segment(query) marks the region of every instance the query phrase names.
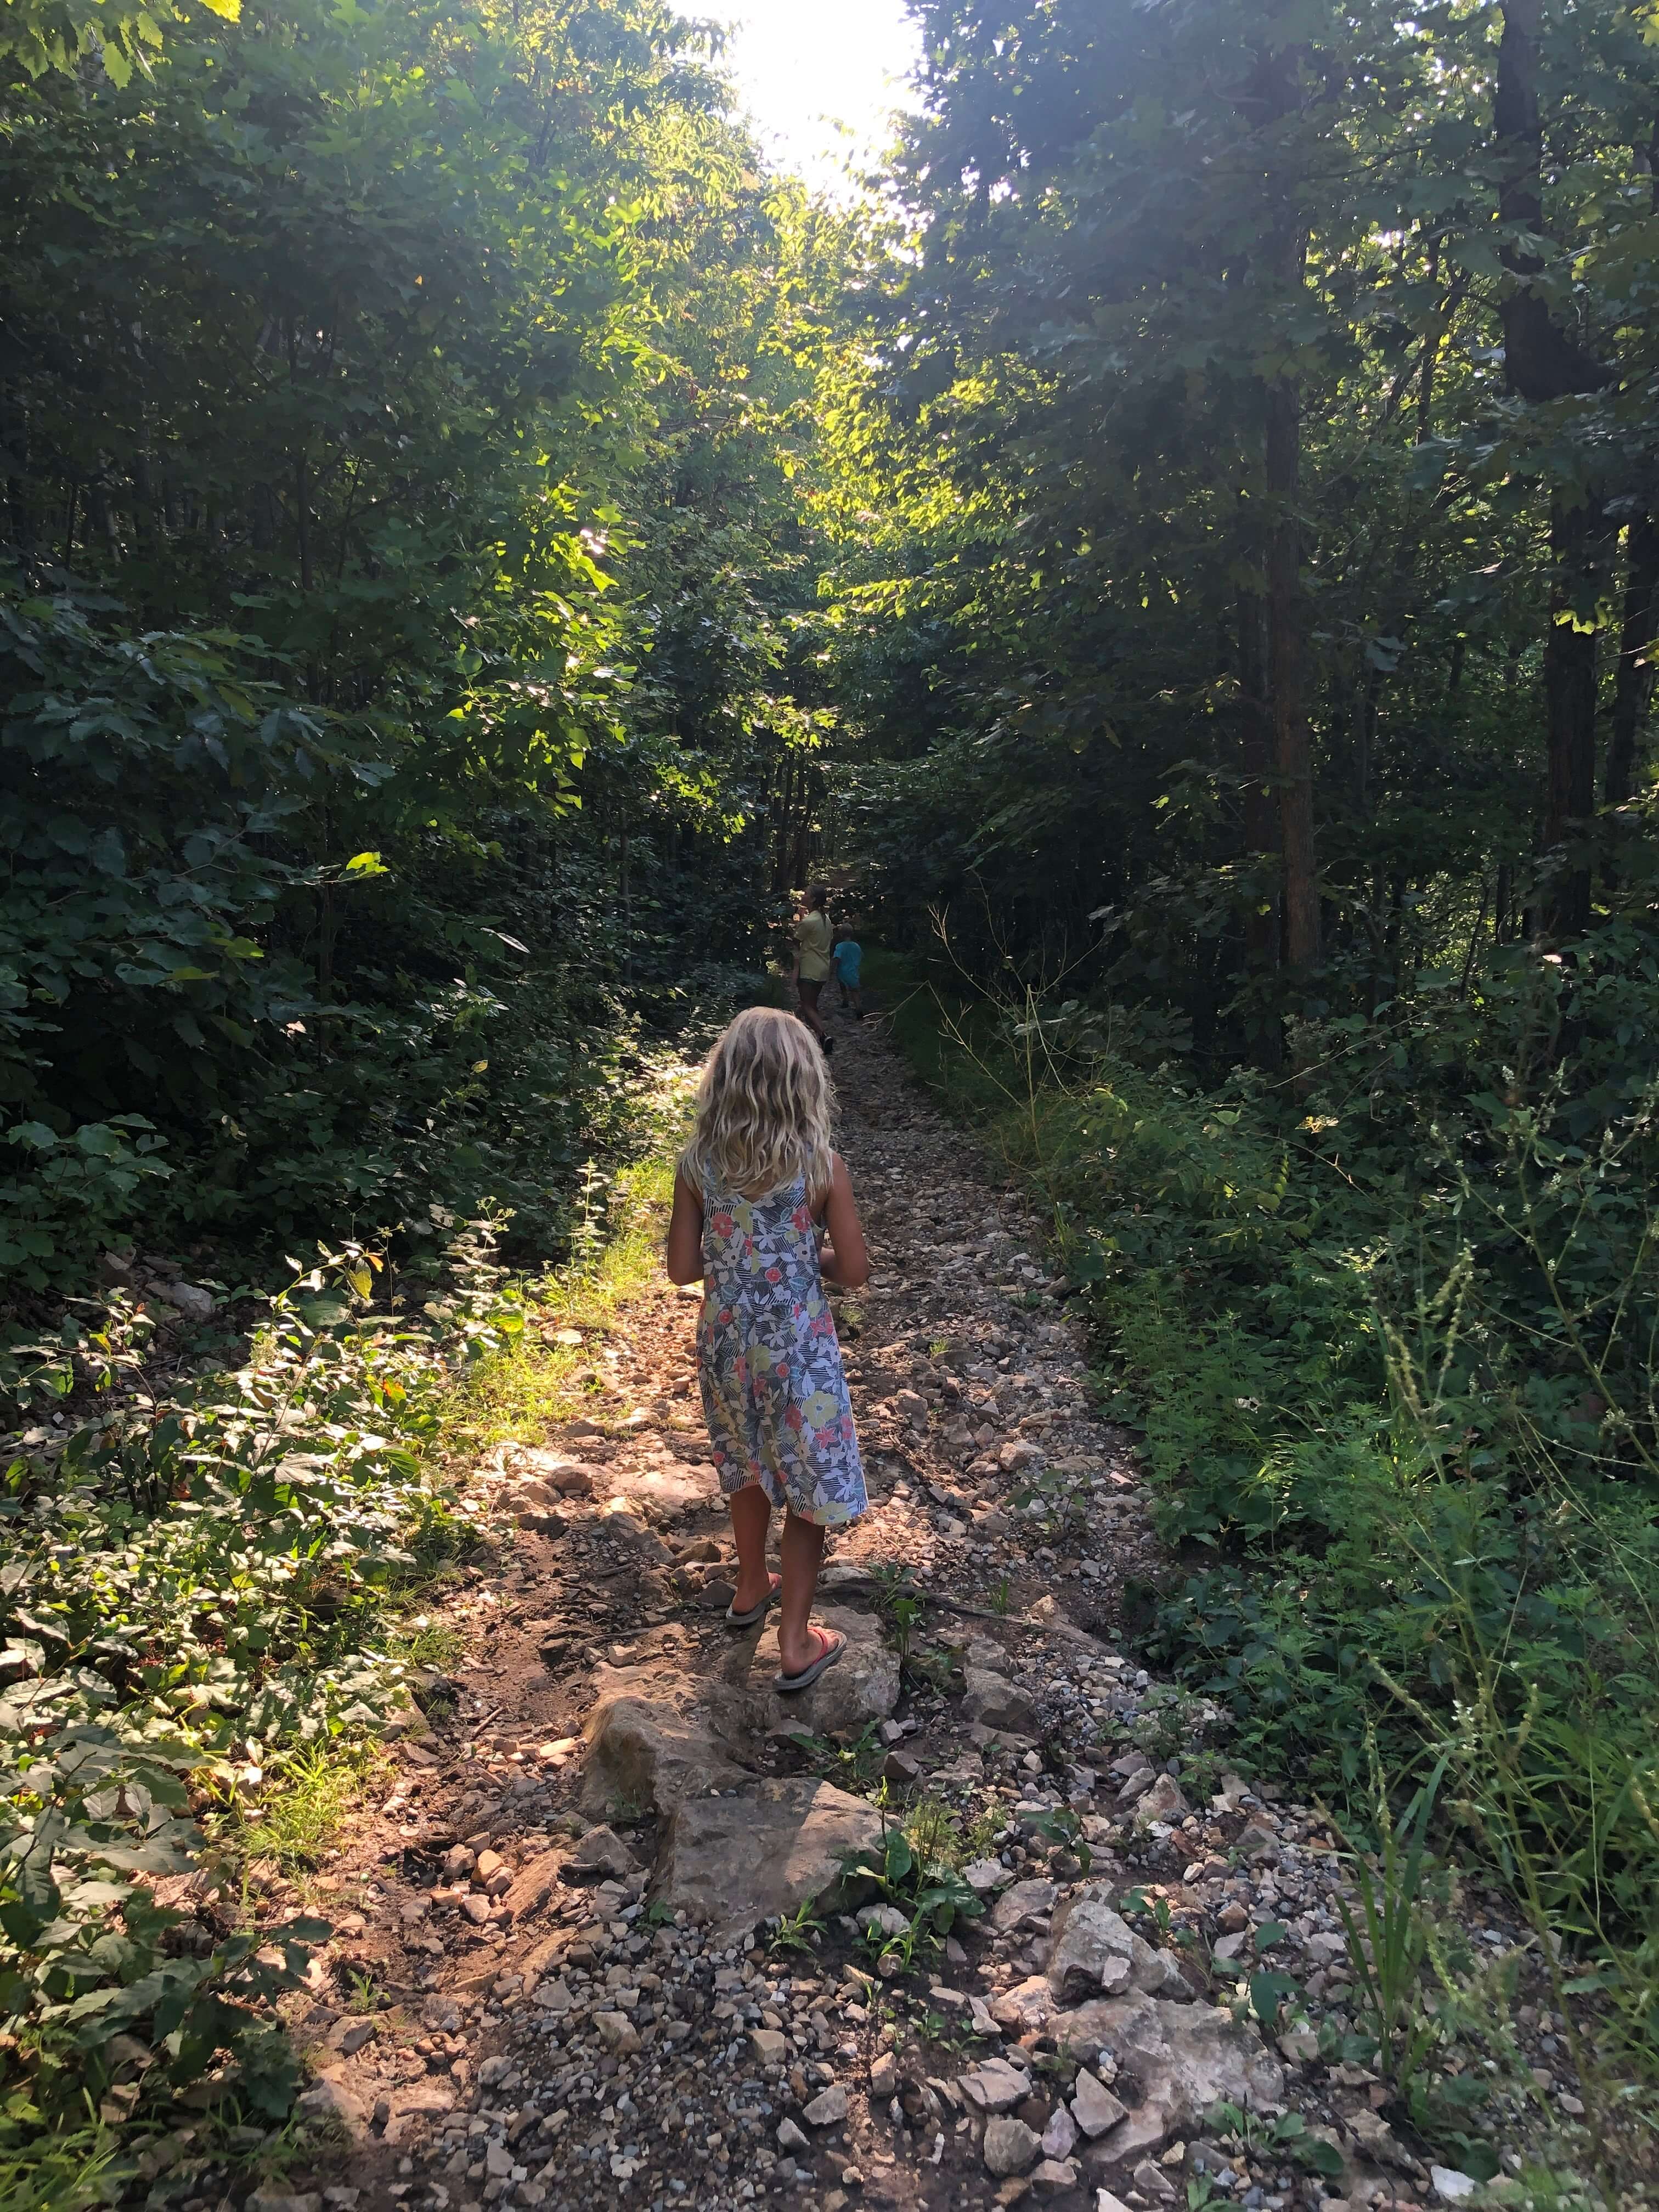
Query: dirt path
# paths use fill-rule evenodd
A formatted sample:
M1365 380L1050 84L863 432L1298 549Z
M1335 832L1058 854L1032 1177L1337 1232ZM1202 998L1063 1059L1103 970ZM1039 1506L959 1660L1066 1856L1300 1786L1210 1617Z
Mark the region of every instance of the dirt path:
M1249 2207L1426 2196L1430 2177L1379 2118L1380 2087L1361 2067L1327 2067L1307 2024L1271 2042L1215 2005L1263 1953L1293 1972L1334 2055L1348 1982L1331 1838L1303 1808L1261 1802L1204 1745L1213 1714L1151 1680L1112 1641L1120 1589L1156 1558L1126 1442L1091 1412L1081 1342L1046 1273L1039 1224L908 1081L878 1026L835 1023L842 1137L871 1237L875 1286L839 1307L874 1510L834 1544L823 1603L853 1642L848 1659L790 1709L770 1691L775 1638L725 1626L730 1547L694 1396L691 1300L665 1287L643 1295L593 1351L592 1418L503 1452L479 1476L508 1530L446 1611L469 1650L451 1686L428 1685L434 1726L398 1743L397 1787L325 1878L338 1932L305 2022L319 2074L306 2109L337 2115L356 2139L331 2201L435 2212L639 2208L988 2206L1031 2196L1066 2211L1176 2203L1199 2171ZM915 1881L898 1883L869 1929L832 1893L792 1943L750 1928L831 1882L847 1848L880 1842L879 1794L985 1908L937 1936L915 1918ZM1218 2098L1270 2113L1291 2106L1328 2138L1340 2178L1319 2179L1286 2150L1217 2141L1202 2122ZM900 1567L923 1602L906 1632Z

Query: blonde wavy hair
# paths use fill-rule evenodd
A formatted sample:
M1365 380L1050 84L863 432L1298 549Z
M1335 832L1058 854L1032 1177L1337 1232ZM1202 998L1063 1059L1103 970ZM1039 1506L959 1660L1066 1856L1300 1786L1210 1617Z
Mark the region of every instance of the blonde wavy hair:
M801 1176L814 1197L830 1186L833 1170L830 1121L834 1095L819 1047L811 1034L794 1015L769 1007L753 1007L739 1014L719 1037L704 1063L698 1087L694 1134L678 1164L693 1188L730 1190L755 1200Z

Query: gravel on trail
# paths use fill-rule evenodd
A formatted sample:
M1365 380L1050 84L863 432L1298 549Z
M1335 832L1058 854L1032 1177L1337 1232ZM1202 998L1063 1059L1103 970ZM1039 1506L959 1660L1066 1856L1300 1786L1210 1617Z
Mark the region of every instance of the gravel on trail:
M584 2212L599 2206L717 2212L765 2202L818 2212L1050 2203L1066 2212L1185 2205L1194 2183L1249 2209L1459 2202L1468 2177L1425 2160L1382 2118L1383 2084L1343 2051L1353 2011L1336 1839L1314 1813L1230 1771L1219 1713L1152 1677L1120 1647L1124 1584L1164 1571L1128 1437L1100 1419L1039 1221L909 1080L878 1023L834 1023L840 1127L875 1267L867 1293L836 1298L872 1498L868 1518L831 1539L822 1603L854 1648L798 1705L775 1695L775 1638L726 1626L732 1553L695 1396L692 1300L662 1285L591 1338L590 1417L495 1453L473 1479L501 1533L445 1604L468 1650L448 1679L428 1678L394 1747L396 1782L315 1886L336 1929L296 2023L315 2070L301 2108L349 2146L253 2192L253 2212L404 2206L415 2212ZM895 1821L918 1808L981 1911L930 1940L902 1886L883 1900L842 1879L846 1850L881 1841L880 1792ZM1544 2004L1522 2006L1543 2094L1571 2118L1575 2101ZM1267 2033L1250 2016L1247 1985L1261 1967L1290 1975L1300 1995ZM1483 1912L1479 1941L1497 1957L1518 1940ZM895 1633L894 1601L910 1590L920 1610ZM754 1927L755 1900L796 1924Z

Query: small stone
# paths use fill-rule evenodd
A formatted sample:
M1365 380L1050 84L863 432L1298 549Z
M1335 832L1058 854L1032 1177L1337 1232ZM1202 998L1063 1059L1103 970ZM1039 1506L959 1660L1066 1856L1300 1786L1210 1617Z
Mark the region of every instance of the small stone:
M811 2140L795 2121L786 2116L780 2123L776 2130L776 2140L782 2149L793 2154L810 2153L811 2147Z
M637 2033L625 2014L621 2012L600 2012L594 2016L594 2026L601 2039L612 2054L619 2057L631 2055L641 2049L641 2041Z
M1056 2106L1043 2130L1041 2141L1045 2159L1051 2160L1068 2160L1078 2139L1078 2127L1064 2104Z
M1252 1819L1235 1839L1234 1848L1241 1858L1253 1862L1278 1863L1282 1856L1276 1833L1260 1819Z
M969 1887L982 1897L992 1894L1008 1886L1012 1878L1009 1870L998 1860L987 1857L970 1861L963 1869L963 1879Z
M821 2128L836 2124L847 2118L849 2107L847 2090L840 2083L832 2083L805 2106L803 2117L811 2126Z
M1173 2202L1176 2194L1176 2185L1161 2166L1146 2159L1135 2166L1133 2176L1134 2185L1143 2197L1159 2203Z
M1017 2118L1004 2116L994 2118L987 2123L982 2154L987 2171L997 2178L1025 2174L1036 2161L1041 2149L1041 2139L1030 2127Z
M606 1825L591 1829L564 1863L564 1873L580 1878L596 1876L624 1881L638 1865L628 1844Z
M1072 2111L1079 2129L1092 2142L1126 2118L1128 2110L1089 2069L1079 2069L1073 2088Z
M1108 2189L1102 2187L1097 2190L1096 2197L1095 2212L1129 2212L1129 2209L1123 2203L1122 2200Z
M959 2087L975 2106L993 2115L1011 2112L1030 2094L1030 2081L1028 2074L1000 2057L990 2057L960 2075Z
M779 2066L783 2063L788 2051L787 2039L780 2032L763 2027L750 2031L750 2043L757 2063L763 2067Z
M1057 2195L1075 2188L1079 2179L1079 2170L1076 2162L1071 2159L1059 2160L1045 2156L1033 2169L1030 2177L1032 2188L1042 2196Z
M1186 1817L1191 1810L1173 1777L1165 1774L1156 1778L1152 1785L1137 1801L1134 1817L1136 1828L1145 1829L1155 1822L1174 1825Z
M357 2137L365 2132L368 2117L368 2108L360 2099L338 2082L325 2075L313 2081L297 2100L297 2108L304 2118L314 2120L331 2120L338 2124L349 2136Z
M965 1707L969 1718L990 1729L1020 1735L1030 1735L1036 1729L1036 1711L1027 1695L1000 1675L970 1665L964 1669Z
M1059 1893L1055 1883L1045 1880L1028 1879L1015 1882L1000 1899L991 1915L993 1924L1000 1933L1010 1934L1043 1920L1051 1913Z
M870 2071L870 2090L872 2099L885 2101L897 2093L900 2079L896 2060L890 2051L882 2050L872 2061Z
M1431 2164L1430 2170L1431 2183L1436 2196L1443 2203L1458 2203L1472 2197L1479 2185L1474 2178L1460 2170Z

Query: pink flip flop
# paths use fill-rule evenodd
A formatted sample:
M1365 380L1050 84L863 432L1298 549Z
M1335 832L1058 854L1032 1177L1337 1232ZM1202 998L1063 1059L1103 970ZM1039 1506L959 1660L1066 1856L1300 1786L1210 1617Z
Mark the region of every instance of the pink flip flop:
M787 1694L797 1693L811 1686L842 1656L847 1647L847 1639L843 1635L814 1627L810 1632L821 1640L824 1648L817 1659L805 1669L795 1675L787 1675L781 1672L774 1679L774 1689Z
M781 1576L774 1575L769 1577L769 1589L766 1595L757 1605L744 1612L739 1613L735 1608L735 1601L726 1608L724 1617L728 1625L742 1628L751 1626L762 1620L776 1598L781 1589Z

